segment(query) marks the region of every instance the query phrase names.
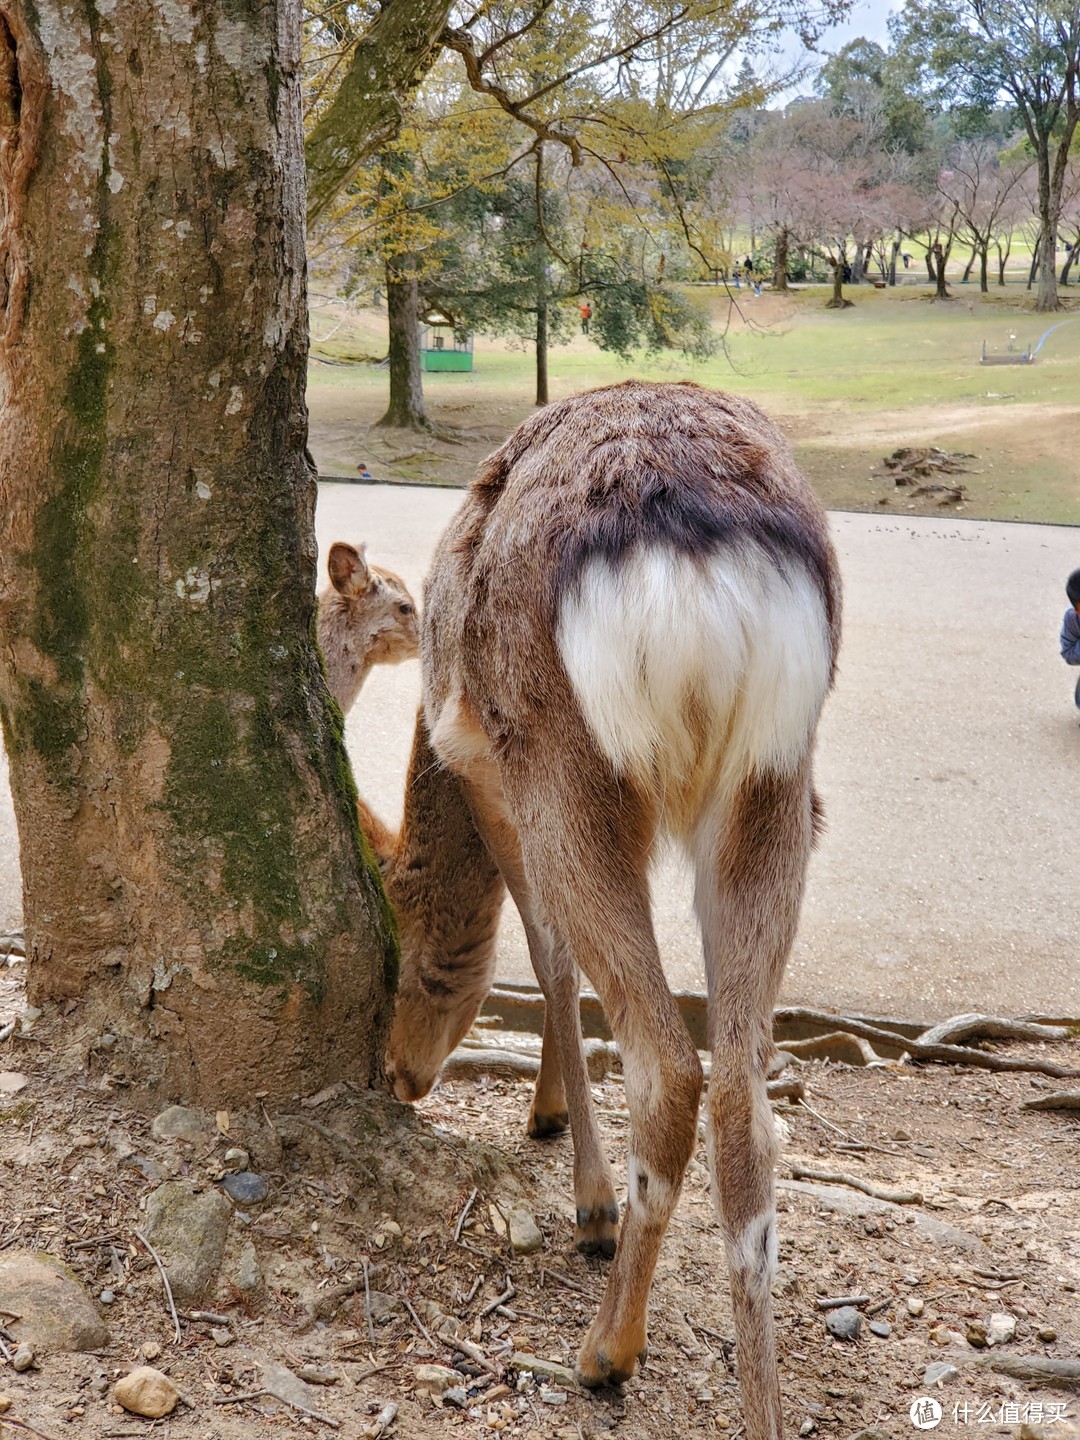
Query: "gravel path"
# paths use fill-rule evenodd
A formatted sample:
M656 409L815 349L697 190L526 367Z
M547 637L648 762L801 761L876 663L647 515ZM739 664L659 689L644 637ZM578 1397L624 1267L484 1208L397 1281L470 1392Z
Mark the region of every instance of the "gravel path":
M812 865L803 920L785 984L785 1000L937 1019L967 1009L1080 1015L1080 884L1076 883L1080 736L1071 694L1075 677L1057 655L1065 576L1080 563L1080 531L1073 529L844 513L831 517L845 580L845 636L839 681L822 725L818 772L829 828ZM317 524L323 550L335 539L368 540L371 557L418 587L435 541L461 499L458 491L328 485L321 490ZM375 670L349 720L349 742L362 794L389 821L400 815L402 781L419 687L418 665ZM654 883L658 937L673 986L703 987L698 938L689 905L689 882L676 856L659 865ZM5 769L0 770L0 928L18 924L17 848ZM521 928L508 909L500 943L500 976L531 979Z

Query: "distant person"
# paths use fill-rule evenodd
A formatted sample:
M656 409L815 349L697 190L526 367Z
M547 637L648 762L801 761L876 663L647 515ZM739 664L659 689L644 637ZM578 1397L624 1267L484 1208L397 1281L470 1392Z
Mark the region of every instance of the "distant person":
M1064 613L1060 637L1061 653L1067 664L1080 666L1080 568L1070 574L1066 583L1066 592L1071 607ZM1076 706L1080 709L1080 680L1078 680L1075 693Z
M581 327L583 335L588 335L592 313L591 305L586 301L578 306L581 320Z

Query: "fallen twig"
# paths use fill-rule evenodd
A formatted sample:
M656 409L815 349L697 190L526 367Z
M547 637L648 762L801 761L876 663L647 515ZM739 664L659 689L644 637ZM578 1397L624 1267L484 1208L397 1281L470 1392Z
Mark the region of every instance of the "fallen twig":
M396 1403L390 1401L380 1411L372 1423L364 1427L363 1434L366 1440L378 1440L393 1425L398 1413L398 1407Z
M545 1277L548 1277L558 1286L589 1298L593 1298L590 1291L576 1282L550 1269L541 1267L540 1272L541 1285L545 1284Z
M779 1079L768 1081L766 1086L768 1101L776 1101L782 1099L787 1099L793 1103L802 1100L805 1092L804 1082L800 1079L792 1078L790 1079Z
M170 1314L174 1325L175 1340L178 1344L182 1339L182 1332L167 1273L159 1255L141 1231L136 1229L132 1232L142 1244L155 1262L162 1280Z
M189 1321L207 1323L222 1326L231 1326L233 1322L230 1316L207 1311L196 1310L188 1312L181 1312L181 1318Z
M798 1100L798 1104L822 1124L848 1141L859 1146L885 1154L895 1156L899 1155L903 1152L891 1150L871 1142L860 1140L828 1119L815 1109L803 1099Z
M920 1192L908 1191L890 1191L843 1172L824 1172L792 1163L791 1167L793 1179L807 1179L821 1183L845 1185L877 1199L897 1204L920 1204L923 1198Z
M0 1028L0 1042L6 1041L13 1035L16 1028L17 1022L13 1020L9 1022Z
M455 1227L454 1236L454 1242L459 1243L463 1227L472 1207L476 1200L478 1195L478 1188L474 1187L465 1204L459 1216Z
M370 1341L373 1347L377 1345L372 1314L370 1284L369 1263L366 1255L362 1261L362 1266L365 1302L365 1315Z
M479 1318L485 1318L501 1306L504 1305L516 1295L516 1288L508 1275L506 1282L506 1287L502 1294L481 1309L479 1313Z
M835 1297L818 1297L816 1301L817 1308L822 1311L830 1310L847 1306L859 1308L869 1305L871 1297L867 1295L858 1294Z
M447 1338L444 1343L450 1348L458 1350L487 1372L498 1378L502 1376L503 1368L484 1354L478 1346L464 1338Z
M268 1397L307 1417L335 1430L340 1429L340 1422L333 1418L322 1414L267 1388L262 1388L234 1394L230 1396L211 1396L212 1403L222 1405L241 1404Z
M433 1350L437 1348L435 1340L420 1319L412 1305L406 1296L402 1294L401 1298L404 1305L417 1328L423 1337Z

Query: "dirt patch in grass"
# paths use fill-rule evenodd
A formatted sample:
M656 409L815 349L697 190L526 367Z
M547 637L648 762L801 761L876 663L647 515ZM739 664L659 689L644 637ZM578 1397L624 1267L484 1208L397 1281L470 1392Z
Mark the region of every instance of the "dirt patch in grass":
M365 1097L343 1087L297 1103L291 1112L235 1115L202 1146L154 1137L150 1114L131 1101L109 1049L91 1048L82 1071L63 1080L54 1062L67 1028L79 1024L78 1007L5 1042L2 1066L26 1077L24 1089L0 1103L0 1161L6 1185L0 1251L43 1250L67 1263L95 1299L108 1290L109 1345L96 1355L41 1354L36 1369L0 1376L9 1412L52 1437L71 1429L92 1440L145 1433L146 1424L113 1408L114 1380L148 1355L186 1397L167 1422L173 1440L256 1440L332 1429L258 1392L271 1366L320 1369L331 1383L308 1386L307 1406L354 1440L389 1402L399 1407L394 1436L428 1440L447 1434L576 1440L615 1434L634 1440L738 1434L742 1420L722 1245L709 1198L704 1140L698 1146L656 1276L648 1364L624 1390L589 1394L555 1381L543 1390L511 1356L521 1352L570 1366L603 1291L606 1266L572 1250L570 1139L533 1143L523 1135L530 1087L518 1082L447 1083L419 1107L421 1148L376 1162L403 1184L407 1165L413 1197L369 1203L374 1189L358 1157ZM1075 1396L996 1374L987 1363L1004 1354L1075 1359L1080 1352L1080 1193L1076 1181L1077 1114L1024 1112L1022 1103L1056 1083L1036 1077L893 1064L865 1070L816 1062L799 1067L812 1108L780 1106L780 1267L775 1290L787 1432L847 1439L865 1425L904 1435L927 1365L946 1360L958 1369L935 1394L951 1419L954 1404L996 1421L1080 1406ZM264 1202L235 1214L221 1282L204 1303L211 1319L182 1318L176 1341L156 1267L134 1236L148 1196L165 1177L213 1187L225 1148L240 1137L258 1160L270 1190ZM844 1172L884 1188L919 1191L921 1203L884 1208L841 1186L839 1202L786 1180L799 1165ZM513 1255L495 1229L491 1208L523 1200L539 1223L544 1247L532 1256ZM624 1170L628 1127L622 1083L613 1076L594 1088L607 1148ZM860 1338L842 1343L827 1334L819 1298L867 1295ZM456 1366L463 1408L435 1406L416 1386L418 1365ZM472 1196L467 1178L445 1185L457 1155L478 1144L502 1156ZM957 1340L997 1311L1014 1317L1015 1337L989 1354ZM264 1279L254 1290L233 1284L237 1253L250 1243ZM1076 1065L1080 1043L1047 1048L1047 1058ZM21 1005L17 986L7 986L2 1019Z

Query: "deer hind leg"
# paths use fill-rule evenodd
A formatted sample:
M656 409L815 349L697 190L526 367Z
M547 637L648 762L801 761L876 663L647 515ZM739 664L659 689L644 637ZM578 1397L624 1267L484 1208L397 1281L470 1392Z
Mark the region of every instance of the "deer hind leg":
M602 1143L592 1103L580 1022L577 969L565 948L538 918L525 874L517 832L507 816L500 778L489 761L471 764L467 781L470 803L479 832L501 872L523 922L533 967L546 1001L542 1058L529 1117L528 1132L535 1139L563 1133L569 1122L574 1143L575 1244L585 1253L615 1254L620 1218L612 1174Z
M557 939L552 951L553 967L567 996L576 988L575 965L589 977L600 996L623 1056L625 1087L631 1119L628 1204L604 1299L578 1356L578 1377L589 1386L626 1381L646 1351L648 1296L659 1250L694 1145L702 1076L700 1062L663 975L652 929L646 873L655 822L644 804L617 780L593 752L567 753L568 736L558 742L531 741L527 764L500 757L508 801L517 815L526 878L538 910ZM560 1044L571 1029L581 1042L576 997L572 1015L555 1015Z
M702 929L709 993L713 1064L708 1096L710 1159L713 1187L725 1241L736 1330L738 1370L748 1440L781 1440L783 1427L774 1333L771 1288L776 1256L774 1163L775 1135L766 1093L766 1071L772 1053L771 1016L787 955L794 936L814 824L808 762L791 775L759 774L742 783L725 814L705 818L694 839L696 878L695 903Z

